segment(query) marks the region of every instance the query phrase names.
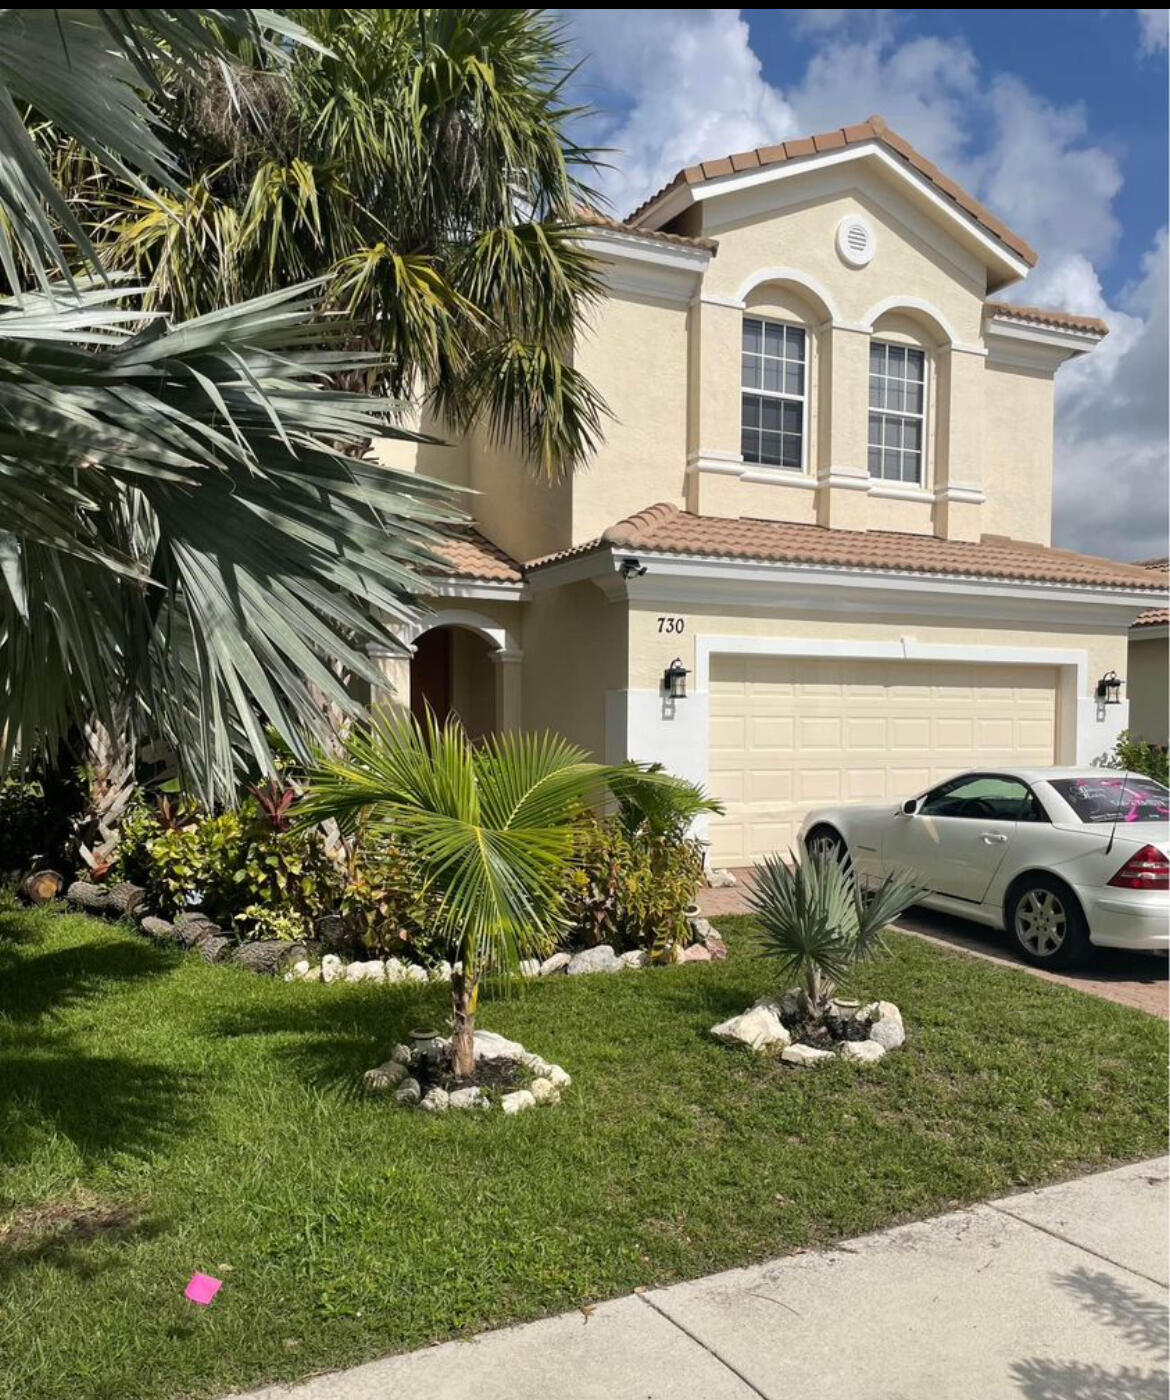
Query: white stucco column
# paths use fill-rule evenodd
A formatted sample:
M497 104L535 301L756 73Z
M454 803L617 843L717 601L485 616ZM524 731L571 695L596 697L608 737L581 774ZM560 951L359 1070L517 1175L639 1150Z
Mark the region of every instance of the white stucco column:
M516 650L500 649L490 653L490 658L495 667L495 704L496 726L499 732L519 730L522 726L522 669L523 652Z

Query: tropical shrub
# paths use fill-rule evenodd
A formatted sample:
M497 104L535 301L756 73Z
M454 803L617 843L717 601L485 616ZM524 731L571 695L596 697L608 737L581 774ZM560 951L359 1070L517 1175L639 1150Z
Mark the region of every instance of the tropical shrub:
M852 868L829 851L799 860L790 851L788 863L773 854L756 866L756 880L747 897L758 921L765 956L773 961L782 986L796 986L804 996L806 1013L813 1019L824 1019L837 986L849 978L858 964L882 948L883 929L924 893L906 877L890 875L873 891L863 890Z
M363 827L349 841L350 857L338 908L352 941L376 956L409 956L429 965L442 959L442 940L434 935L439 921L439 899L427 886L421 865L400 845Z
M145 886L151 906L166 917L195 906L223 925L234 923L238 931L248 937L302 936L309 931L312 918L333 908L341 893L341 876L326 856L319 832L289 828L282 817L276 825L259 801L251 799L235 810L202 817L138 805L126 820L114 875ZM284 933L270 932L276 914L296 922L281 926Z
M606 942L620 949L645 948L664 961L669 958L675 948L689 940L686 913L702 875L702 845L682 835L658 838L631 832L621 817L600 818L585 816L582 825L577 856L566 877L561 897L570 941L592 947Z
M13 779L0 783L0 871L13 873L26 871L35 858L45 854L47 841L45 802L40 783Z
M1170 755L1166 745L1140 740L1125 731L1120 735L1111 760L1111 766L1147 776L1170 787Z

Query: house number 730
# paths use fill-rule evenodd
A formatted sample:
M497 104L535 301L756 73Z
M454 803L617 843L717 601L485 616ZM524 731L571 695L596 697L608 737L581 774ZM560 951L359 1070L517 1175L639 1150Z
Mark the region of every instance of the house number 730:
M657 621L659 634L682 634L685 630L685 621L682 617L658 616Z

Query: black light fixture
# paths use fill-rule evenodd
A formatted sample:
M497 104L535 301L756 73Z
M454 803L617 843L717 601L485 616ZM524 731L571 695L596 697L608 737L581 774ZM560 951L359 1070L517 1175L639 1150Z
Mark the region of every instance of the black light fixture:
M645 576L648 569L635 558L627 557L622 560L619 566L621 577L626 580L632 578Z
M664 672L663 687L667 697L674 700L687 698L686 681L689 671L683 664L680 658L675 658Z
M1099 702L1108 705L1120 704L1120 690L1123 682L1117 675L1115 671L1109 670L1098 682L1096 688L1096 697Z

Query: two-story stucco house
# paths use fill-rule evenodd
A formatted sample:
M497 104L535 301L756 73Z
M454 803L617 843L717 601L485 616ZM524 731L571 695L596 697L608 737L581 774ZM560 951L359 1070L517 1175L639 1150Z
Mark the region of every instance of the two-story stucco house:
M789 845L809 806L839 800L893 800L972 764L1088 762L1110 750L1128 709L1097 698L1100 678L1125 671L1128 628L1138 613L1163 601L1165 583L1145 570L1050 547L1055 374L1066 359L1090 352L1107 331L1100 321L998 300L1037 260L1030 246L875 117L865 123L688 167L623 222L593 217L584 241L603 264L608 294L576 349L577 362L614 411L603 446L587 469L558 485L539 483L519 457L476 436L444 448L384 443L383 459L471 487L476 530L450 550L451 569L414 634L414 662L386 661L387 679L400 699L460 713L474 733L505 726L558 730L606 760L655 760L704 784L727 808L709 828L713 866L735 866ZM685 696L672 697L666 675L674 662L685 669Z

